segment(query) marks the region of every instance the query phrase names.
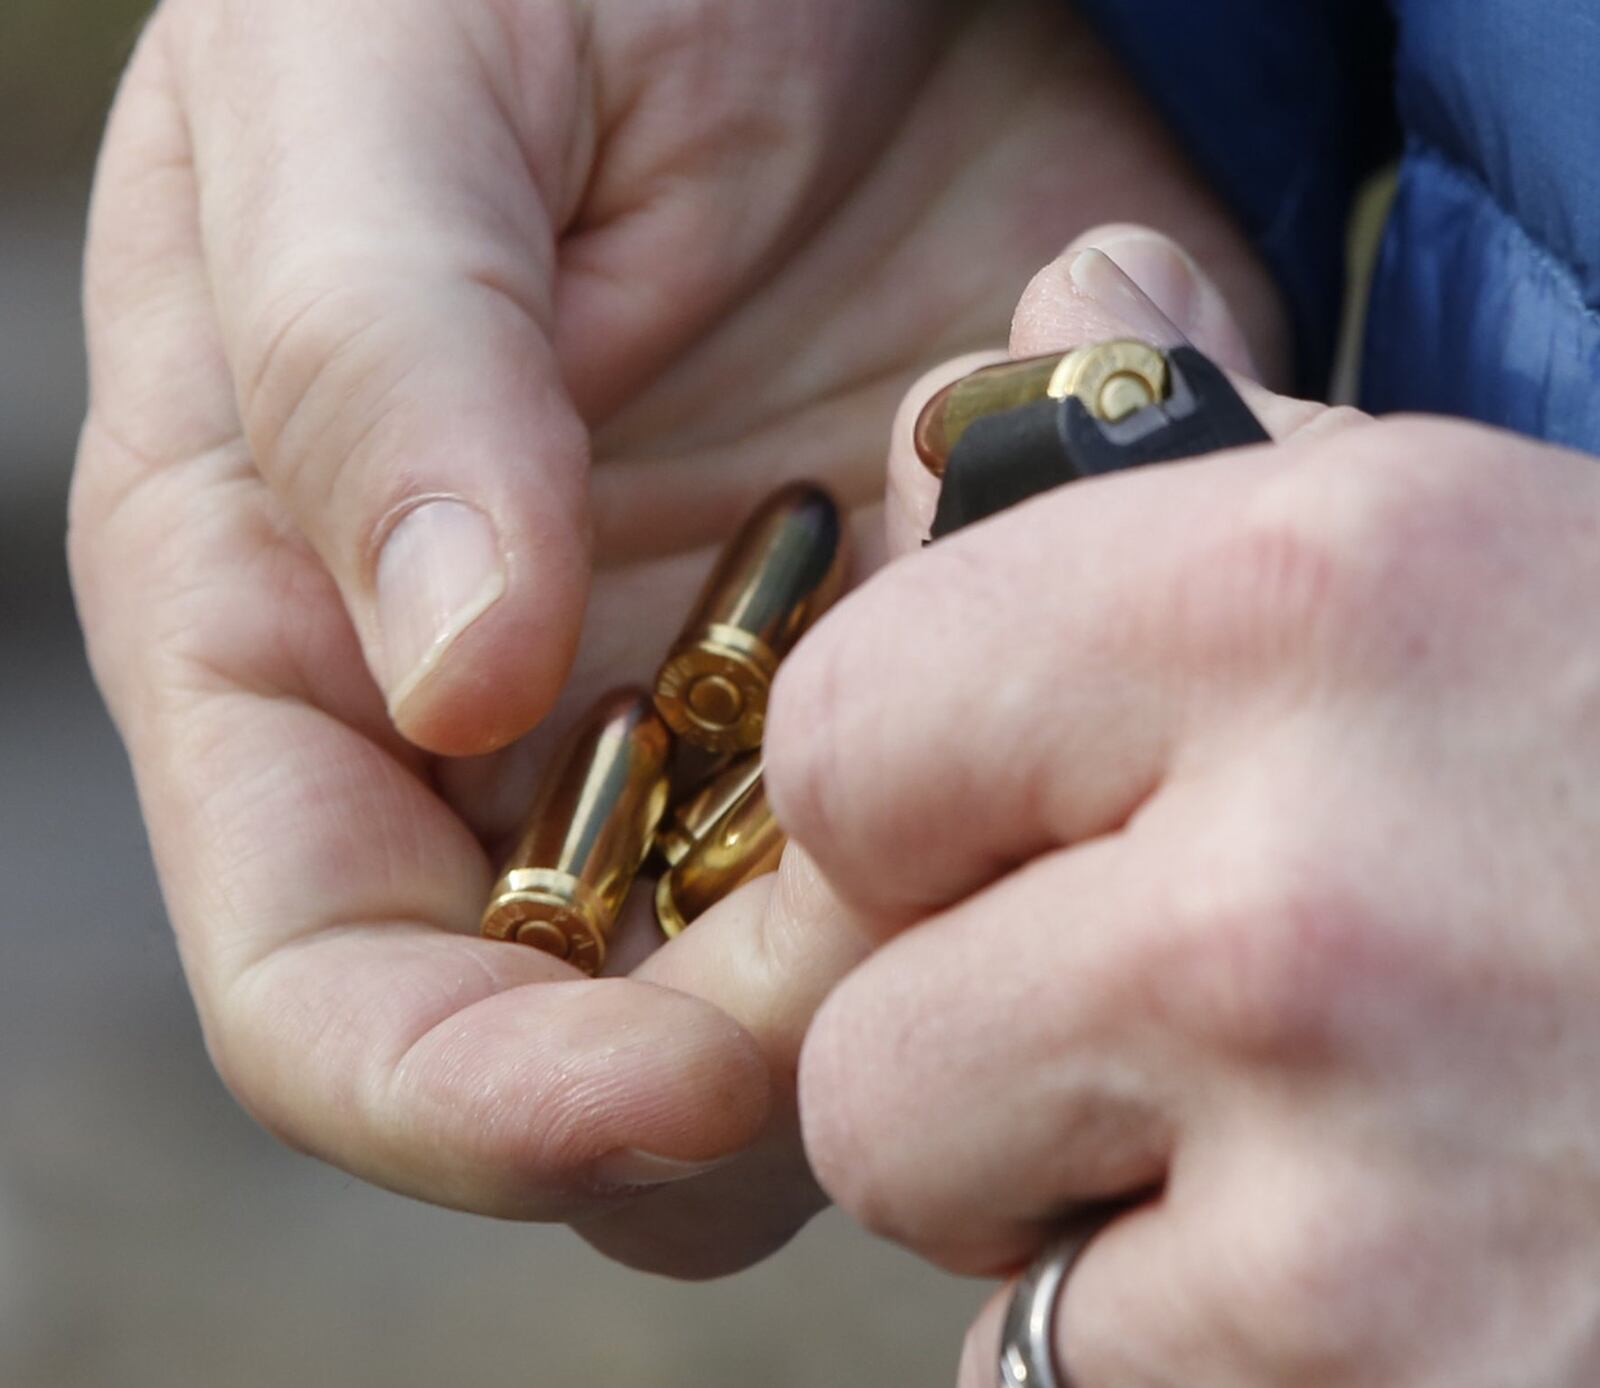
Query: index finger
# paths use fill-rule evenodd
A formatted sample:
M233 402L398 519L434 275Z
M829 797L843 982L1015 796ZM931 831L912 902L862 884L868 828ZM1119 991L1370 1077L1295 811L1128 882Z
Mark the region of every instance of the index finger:
M825 617L780 670L772 693L765 750L769 793L780 820L852 906L901 922L947 906L1043 851L1119 828L1162 780L1196 693L1181 654L1194 608L1185 595L1198 566L1231 535L1247 494L1284 465L1279 454L1252 450L1080 482L1035 498L889 566Z

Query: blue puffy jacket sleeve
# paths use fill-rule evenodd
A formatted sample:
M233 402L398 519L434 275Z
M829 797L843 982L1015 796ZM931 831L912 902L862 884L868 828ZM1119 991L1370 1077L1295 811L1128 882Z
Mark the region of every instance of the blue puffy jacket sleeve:
M1374 410L1428 410L1475 418L1600 453L1600 127L1600 8L1583 0L1404 0L1396 5L1401 36L1397 86L1407 141L1398 197L1381 256L1369 320L1363 398Z
M1361 401L1375 411L1420 410L1470 417L1600 453L1600 68L1600 7L1582 0L1393 0L1392 14L1369 0L1080 0L1198 163L1231 205L1283 284L1298 329L1303 388L1321 389L1338 319L1343 244L1350 196L1359 179L1386 155L1396 109L1404 144L1397 201L1387 229L1369 309Z
M1357 184L1395 148L1391 98L1393 37L1386 8L1376 0L1077 0L1080 6L1165 118L1194 163L1228 202L1285 291L1295 329L1302 389L1319 392L1326 383L1341 311L1346 223Z

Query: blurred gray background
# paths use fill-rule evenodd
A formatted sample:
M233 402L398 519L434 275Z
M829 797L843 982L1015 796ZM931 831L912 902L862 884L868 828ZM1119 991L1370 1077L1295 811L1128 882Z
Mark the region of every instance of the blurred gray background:
M158 897L125 760L85 669L62 563L64 494L84 395L76 284L88 170L113 82L144 6L131 0L0 0L0 1385L10 1388L320 1385L708 1388L952 1383L961 1333L986 1289L938 1276L828 1215L764 1268L713 1286L679 1286L611 1267L565 1231L494 1224L413 1205L278 1148L231 1104L204 1057Z

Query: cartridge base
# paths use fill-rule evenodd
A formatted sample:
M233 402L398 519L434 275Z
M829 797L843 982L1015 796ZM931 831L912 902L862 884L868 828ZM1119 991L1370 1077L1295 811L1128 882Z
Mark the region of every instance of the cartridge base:
M482 934L489 938L525 945L559 958L592 976L599 974L607 956L607 938L598 925L600 903L581 882L567 874L540 869L510 871L503 878L482 919Z
M766 643L735 627L717 624L695 633L677 647L659 672L655 694L657 711L672 730L689 743L713 753L743 752L761 745L770 684L778 662Z
M1136 340L1116 340L1075 349L1062 358L1050 382L1047 393L1051 399L1079 398L1093 417L1112 424L1166 398L1170 389L1167 359L1158 349Z

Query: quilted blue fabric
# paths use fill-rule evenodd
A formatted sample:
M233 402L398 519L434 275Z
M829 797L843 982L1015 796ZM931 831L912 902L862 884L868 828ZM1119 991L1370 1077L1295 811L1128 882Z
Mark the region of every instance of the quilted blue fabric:
M1376 410L1424 409L1468 416L1600 452L1600 131L1600 7L1577 0L1406 0L1398 6L1402 33L1397 88L1408 143L1400 194L1382 256L1368 335L1363 394Z
M1399 196L1381 254L1369 320L1362 384L1364 403L1376 410L1420 409L1472 417L1600 452L1600 146L1600 3L1568 0L1393 0L1392 12L1354 0L1078 0L1164 111L1191 154L1233 204L1281 279L1294 309L1307 388L1321 380L1336 320L1344 213L1354 183L1383 156L1390 112L1396 111L1405 142Z

